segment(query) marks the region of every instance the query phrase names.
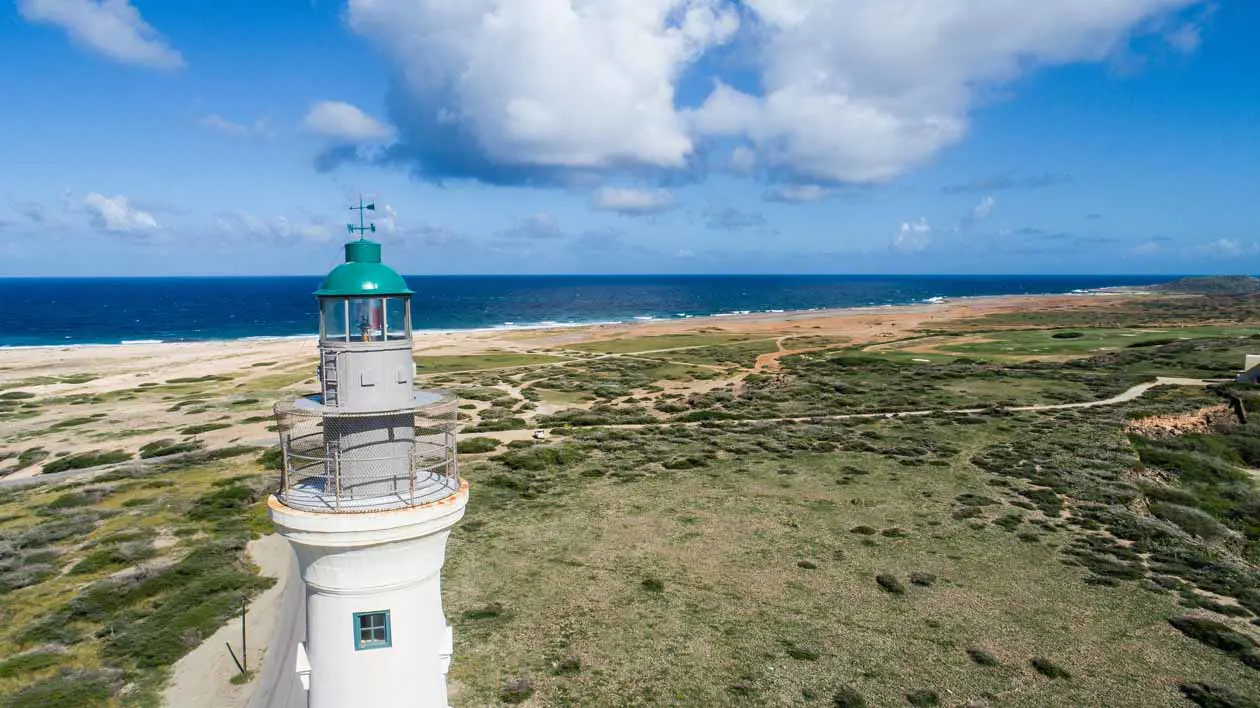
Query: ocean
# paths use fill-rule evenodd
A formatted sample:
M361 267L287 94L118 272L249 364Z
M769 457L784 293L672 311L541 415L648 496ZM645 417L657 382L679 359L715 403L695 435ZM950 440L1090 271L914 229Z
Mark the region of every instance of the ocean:
M933 299L1013 294L1069 293L1113 286L1141 286L1174 279L1170 276L881 276L833 275L673 275L667 276L407 276L413 291L413 326L419 330L452 330L567 325L759 312L796 311L831 308L909 304ZM318 331L314 292L322 276L282 277L82 278L0 278L0 346L47 346L161 341L168 342L310 335Z

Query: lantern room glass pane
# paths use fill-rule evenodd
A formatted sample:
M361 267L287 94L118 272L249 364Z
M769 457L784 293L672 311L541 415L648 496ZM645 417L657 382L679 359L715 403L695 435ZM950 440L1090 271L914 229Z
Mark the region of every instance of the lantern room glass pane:
M321 331L325 340L345 341L347 333L346 311L344 298L322 298L321 303L321 318L322 322Z
M392 297L385 299L387 336L389 340L405 340L410 338L409 325L407 321L407 298L401 297Z
M353 298L349 300L351 335L351 341L359 341L366 342L383 340L384 312L384 300L380 298Z

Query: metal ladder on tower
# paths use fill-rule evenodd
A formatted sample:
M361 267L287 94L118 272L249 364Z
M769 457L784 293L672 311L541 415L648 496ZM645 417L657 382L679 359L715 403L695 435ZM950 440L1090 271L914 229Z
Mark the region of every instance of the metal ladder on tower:
M323 385L323 405L334 407L338 405L337 394L338 385L337 352L322 350L321 355L320 373Z

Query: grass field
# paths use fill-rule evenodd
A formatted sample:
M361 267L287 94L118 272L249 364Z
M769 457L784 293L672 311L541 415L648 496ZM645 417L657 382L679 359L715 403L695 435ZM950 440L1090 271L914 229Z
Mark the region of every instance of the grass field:
M922 355L937 354L993 359L1020 359L1079 356L1206 338L1247 338L1260 334L1260 327L1172 327L1163 328L1089 328L993 331L963 335L919 338L869 349L873 352L895 352Z
M751 335L716 332L703 333L673 334L603 340L564 346L567 349L600 353L625 354L686 347L707 347L744 341L755 338Z
M582 433L571 440L570 462L533 471L522 487L493 462L468 468L475 489L468 520L454 533L443 578L460 654L452 671L454 702L491 706L508 678L528 680L537 705L828 706L847 687L872 705L905 705L908 693L935 692L943 705L1062 706L1181 706L1178 684L1205 680L1243 695L1260 693L1260 673L1184 637L1167 623L1186 612L1178 595L1152 583L1110 581L1075 560L1080 540L1092 536L1088 519L1048 515L1028 500L1044 483L990 472L972 462L981 451L1003 448L1031 436L1050 441L1065 471L1087 460L1121 474L1125 458L1094 454L1122 440L1116 419L1104 413L1105 423L1070 414L1059 423L1031 416L981 419L965 427L947 419L901 422ZM1065 669L1072 678L1049 679L1031 665L1035 658ZM999 663L982 667L967 652L981 650Z
M416 356L417 371L419 375L481 370L499 368L529 366L567 361L565 357L537 354L501 352L473 355L431 356Z
M759 355L777 351L778 347L774 339L761 339L745 342L701 347L646 355L652 357L666 358L672 361L711 365L741 366L747 368L752 367Z
M257 453L246 449L221 460L193 461L134 474L114 473L88 483L67 483L0 495L0 705L10 708L84 708L104 705L153 706L167 668L239 610L240 602L273 582L259 577L242 560L245 541L272 529L258 500L269 476L253 460ZM133 686L123 699L109 700L124 685Z
M1012 415L1004 406L1101 400L1157 376L1227 378L1255 348L1256 320L1203 324L1250 305L1214 298L1197 311L1180 299L1161 314L1146 304L1086 315L1065 313L1046 330L1027 330L1041 315L979 319L874 350L811 336L790 337L784 348L828 348L784 357L775 371L748 372L758 354L776 350L774 339L709 332L588 343L575 357L510 353L416 358L426 384L456 389L465 433L461 472L473 485L468 514L451 536L443 578L444 608L456 635L450 703L463 706L873 706L1108 707L1190 706L1185 691L1210 708L1247 708L1260 687L1260 423L1214 422L1184 434L1137 433L1135 419L1190 419L1226 400L1203 388L1160 388L1122 406ZM97 478L0 493L0 708L153 708L168 667L227 619L240 599L266 585L242 559L249 536L270 531L259 500L274 482L271 457L236 445L264 434L270 400L312 377L313 363L286 360L225 381L194 377L95 393L39 396L15 386L0 393L0 417L20 432L0 442L0 474L47 463L67 467L115 453L135 458L181 449L193 457ZM843 422L824 415L967 407L983 413ZM493 440L500 430L554 429L546 442ZM1260 411L1260 393L1230 385L1247 411Z

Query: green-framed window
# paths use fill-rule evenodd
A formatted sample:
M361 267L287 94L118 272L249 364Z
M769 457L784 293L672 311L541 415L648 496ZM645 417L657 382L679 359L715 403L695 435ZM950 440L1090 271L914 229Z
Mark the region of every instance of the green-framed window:
M354 613L354 633L356 650L383 648L390 647L392 643L389 610Z

